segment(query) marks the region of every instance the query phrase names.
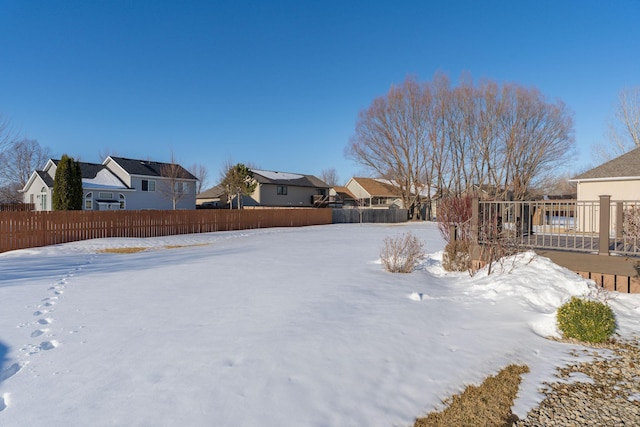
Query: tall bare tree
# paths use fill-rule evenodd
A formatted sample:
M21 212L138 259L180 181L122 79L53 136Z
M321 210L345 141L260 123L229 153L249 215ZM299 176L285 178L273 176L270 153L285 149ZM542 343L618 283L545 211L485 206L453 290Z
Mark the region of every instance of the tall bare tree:
M329 169L324 169L322 170L320 175L320 179L327 184L332 187L334 187L338 185L339 180L337 172L335 168L327 168Z
M412 210L413 218L417 219L420 215L420 196L425 186L423 174L428 162L423 149L428 141L428 102L426 102L424 86L409 76L401 86L392 86L386 96L376 98L370 107L360 112L356 127L355 135L351 140L347 149L347 154L379 177L387 180L397 187L405 206Z
M163 196L172 201L172 209L176 210L178 202L189 194L189 181L186 181L191 178L190 173L181 166L178 163L173 152L172 151L170 158L170 162L163 165L160 173L164 180L158 187L158 189Z
M18 188L23 188L26 184L32 172L37 169L43 167L45 163L51 156L49 148L43 147L35 140L23 138L24 139L14 140L9 143L4 151L0 152L0 184Z
M623 154L640 145L640 86L622 89L618 95L618 99L613 118L609 119L607 125L606 142L592 145L592 156L597 163L603 163Z
M348 146L347 154L379 177L387 179L397 185L406 207L418 208L424 197L428 198L434 188L441 196L449 194L459 195L476 186L488 187L493 195L500 198L512 197L521 200L530 188L569 158L573 147L573 122L571 113L561 101L550 102L536 89L525 88L516 84L501 84L488 80L475 86L470 76L463 76L458 87L452 87L446 75L437 74L432 83L420 83L410 77L400 86L391 88L387 95L375 99L370 107L360 112L355 133ZM418 216L415 208L414 219Z
M208 171L207 167L203 164L198 163L194 163L190 168L190 172L198 179L196 186L196 194L202 193L202 190L208 187Z
M4 116L0 112L0 152L4 150L9 143L16 137L15 133L11 127L9 119Z

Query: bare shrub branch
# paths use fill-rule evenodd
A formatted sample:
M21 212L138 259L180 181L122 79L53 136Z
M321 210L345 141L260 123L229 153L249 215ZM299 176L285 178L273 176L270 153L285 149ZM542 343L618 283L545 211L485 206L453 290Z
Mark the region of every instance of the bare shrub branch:
M423 250L423 245L416 236L410 233L406 233L396 238L386 237L384 240L384 245L380 255L385 270L390 272L409 273L413 271L424 257Z

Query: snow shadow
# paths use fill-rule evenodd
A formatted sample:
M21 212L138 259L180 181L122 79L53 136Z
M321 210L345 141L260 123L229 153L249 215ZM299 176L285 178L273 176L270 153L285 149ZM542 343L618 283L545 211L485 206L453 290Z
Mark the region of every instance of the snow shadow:
M20 367L17 363L8 368L5 367L8 361L7 355L9 351L9 347L5 345L1 340L0 343L0 383L9 378L19 371Z

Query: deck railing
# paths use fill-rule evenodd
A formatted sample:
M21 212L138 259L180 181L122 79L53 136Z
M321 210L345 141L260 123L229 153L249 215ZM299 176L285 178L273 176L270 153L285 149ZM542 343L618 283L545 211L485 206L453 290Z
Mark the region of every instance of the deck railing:
M473 204L472 235L477 236L478 243L487 243L498 235L510 239L513 245L524 247L591 253L633 256L640 256L640 201L611 201L609 196L601 196L599 201L554 200L532 201L480 201L475 199Z

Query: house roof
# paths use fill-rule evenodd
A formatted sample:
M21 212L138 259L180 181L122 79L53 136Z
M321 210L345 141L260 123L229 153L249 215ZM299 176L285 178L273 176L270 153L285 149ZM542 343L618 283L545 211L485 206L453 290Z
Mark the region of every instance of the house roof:
M633 177L636 178L640 177L640 146L601 165L579 175L569 180L570 181L595 180L603 180L609 178L629 178Z
M217 198L223 196L226 192L223 186L221 185L217 185L215 186L210 188L200 193L195 197L199 199L206 198Z
M83 162L78 162L81 172L82 181L85 188L104 189L127 189L130 188L104 165L102 164ZM48 173L37 171L40 175L40 172L48 177L51 181L50 187L53 187L53 181ZM50 159L57 167L59 163L60 159Z
M163 168L171 166L171 164L169 163L158 162L147 160L132 159L114 156L109 156L105 162L110 158L119 165L130 175L136 175L160 177L163 177ZM184 175L184 179L198 180L195 176L181 166L181 165L177 165L182 175Z
M370 196L381 197L399 197L399 189L391 184L382 180L371 178L353 177L355 178L351 178L358 183Z
M44 171L36 170L37 175L40 177L47 187L52 188L54 184L54 180L53 179L49 174Z
M253 176L256 181L261 184L266 184L283 185L304 187L325 188L329 188L330 186L313 175L305 175L292 173L252 169Z
M341 186L334 186L333 188L335 192L343 197L343 199L347 198L355 200L356 198L347 187Z

